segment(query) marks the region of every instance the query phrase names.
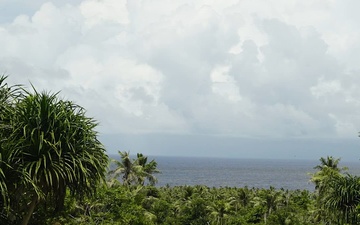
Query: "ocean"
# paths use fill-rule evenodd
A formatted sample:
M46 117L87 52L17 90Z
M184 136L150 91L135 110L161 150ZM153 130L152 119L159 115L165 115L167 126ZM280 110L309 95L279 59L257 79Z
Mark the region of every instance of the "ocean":
M268 188L271 186L277 188L281 188L293 190L300 189L314 190L314 185L309 181L312 176L308 175L317 171L312 168L320 163L318 160L294 160L272 159L240 159L218 158L182 157L148 156L148 160L154 159L158 164L158 168L162 173L154 175L158 178L157 186L204 185L211 187L242 187L246 186L260 188ZM339 167L345 166L349 168L349 173L356 175L360 175L360 162L344 162L340 161Z
M320 163L318 160L285 160L263 159L238 159L218 158L162 157L149 157L149 159L154 159L158 162L158 167L162 174L155 175L158 179L157 186L163 186L168 185L172 186L185 185L205 185L211 187L242 187L246 186L260 188L268 188L272 186L276 188L281 188L293 190L300 189L314 190L314 185L309 181L312 176L308 175L317 171L312 168ZM339 167L347 166L350 174L360 175L360 162L340 162Z

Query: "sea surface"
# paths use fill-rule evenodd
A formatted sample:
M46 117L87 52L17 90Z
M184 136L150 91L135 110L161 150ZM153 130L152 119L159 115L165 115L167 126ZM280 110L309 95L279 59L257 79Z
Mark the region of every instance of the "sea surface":
M242 187L246 186L260 188L268 188L271 186L277 188L292 189L290 190L301 189L314 190L314 185L309 181L311 177L310 174L317 171L312 168L320 163L318 160L305 160L253 159L240 159L218 158L182 157L148 156L149 161L153 159L158 163L158 168L162 173L154 175L158 178L157 186L163 186L168 185L172 186L189 185L205 185L211 187ZM360 176L360 162L340 162L339 167L345 166L349 168L348 172L352 174Z

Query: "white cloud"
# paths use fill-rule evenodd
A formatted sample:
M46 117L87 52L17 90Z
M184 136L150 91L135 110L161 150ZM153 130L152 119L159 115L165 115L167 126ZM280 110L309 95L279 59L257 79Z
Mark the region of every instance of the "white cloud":
M338 118L338 116L331 114L329 114L329 117L335 121L335 126L336 132L339 137L343 137L347 138L353 136L354 136L354 134L358 133L358 128L354 123L355 120L357 123L360 122L358 118L345 117L343 116L342 118Z
M236 82L232 77L228 75L228 72L230 68L227 66L217 66L219 67L215 67L211 73L212 87L212 91L217 94L218 94L231 101L237 102L238 101L242 100L242 98L239 93L238 86L237 88Z
M83 2L82 2L80 6L80 10L82 14L85 18L85 23L86 27L90 28L97 25L101 25L108 22L116 23L125 24L129 23L128 14L126 7L126 0L102 0L104 1L96 0L88 0Z
M62 95L82 105L101 122L101 132L128 132L133 133L166 132L244 136L289 137L310 137L314 136L343 137L351 136L359 122L357 115L360 109L359 67L357 63L360 31L357 25L358 14L347 4L340 1L265 1L255 0L237 1L233 0L223 1L186 0L170 1L163 0L149 1L86 0L79 2L66 1L34 2L31 7L7 15L6 23L0 24L0 41L3 45L0 55L0 70L10 74L10 80L16 83L26 83L30 80L38 89L62 90Z
M335 80L329 81L323 81L323 79L320 79L317 85L313 87L310 88L311 92L316 98L327 97L327 96L332 97L331 95L335 95L343 91L340 82Z

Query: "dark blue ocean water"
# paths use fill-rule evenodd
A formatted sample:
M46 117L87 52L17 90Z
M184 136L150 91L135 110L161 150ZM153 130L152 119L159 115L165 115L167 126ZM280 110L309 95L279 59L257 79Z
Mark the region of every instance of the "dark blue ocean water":
M317 172L312 168L320 163L318 160L291 160L257 159L237 159L215 158L199 158L177 157L151 157L158 162L158 167L162 174L157 174L158 182L158 186L171 185L169 186L186 185L204 185L212 187L222 187L226 186L235 187L241 187L246 186L250 187L267 188L271 186L277 188L294 189L301 189L314 190L314 186L310 181L310 173ZM349 173L360 175L360 162L340 162L340 167L345 166L349 168Z
M243 186L262 188L268 188L272 186L276 188L293 189L291 190L300 189L314 190L314 186L310 181L310 174L316 171L312 168L320 163L318 160L297 160L251 159L206 158L190 157L178 157L148 156L149 160L155 159L158 164L158 169L162 172L156 175L158 181L157 186L163 186L168 185L172 186L187 185L205 185L211 187L245 187ZM358 162L340 162L340 167L347 166L350 174L360 175L360 161Z

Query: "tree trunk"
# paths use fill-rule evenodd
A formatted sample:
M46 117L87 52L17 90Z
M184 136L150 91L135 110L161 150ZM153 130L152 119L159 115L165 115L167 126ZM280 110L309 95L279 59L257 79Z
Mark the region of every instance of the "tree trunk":
M60 185L58 194L55 198L56 200L55 204L56 206L54 212L54 214L58 212L60 212L64 210L64 205L66 193L66 189L62 186Z
M28 205L28 209L27 212L23 218L22 223L21 221L21 225L27 225L33 213L35 208L38 201L38 197L35 195L32 200L29 206Z
M264 218L264 223L267 224L267 213L265 211Z

